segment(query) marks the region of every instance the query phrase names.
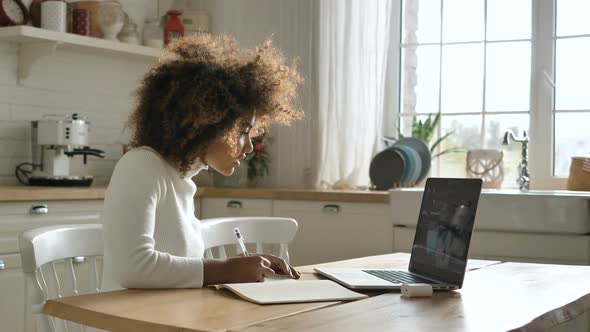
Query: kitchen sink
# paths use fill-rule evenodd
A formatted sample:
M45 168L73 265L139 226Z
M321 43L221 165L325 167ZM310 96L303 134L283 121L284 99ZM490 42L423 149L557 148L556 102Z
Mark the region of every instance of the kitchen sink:
M533 190L526 192L508 189L504 190L483 189L481 194L475 224L475 229L486 230L549 233L580 234L590 234L590 192L582 192L559 190ZM423 188L390 189L390 200L394 225L416 226L423 190Z

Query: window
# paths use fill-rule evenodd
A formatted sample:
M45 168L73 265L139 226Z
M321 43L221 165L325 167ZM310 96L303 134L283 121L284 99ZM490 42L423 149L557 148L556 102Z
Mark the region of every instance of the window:
M581 0L402 0L400 6L400 79L397 98L400 106L394 121L402 133L409 135L413 116L424 119L430 114L441 112L441 124L438 129L438 136L453 132L439 149L462 147L466 149L491 148L504 150L505 186L516 186L517 169L521 158L520 143L505 146L501 144L504 133L509 129L520 135L525 129L531 138L530 151L531 184L534 189L562 188L569 170L570 156L590 153L590 105L590 94L584 91L588 86L583 79L590 76L590 26L584 16L590 11L590 1ZM465 176L465 153L449 153L434 160L432 175L445 176Z
M554 41L555 49L555 70L554 141L554 176L567 176L569 171L570 157L574 155L586 155L590 150L590 99L589 86L587 79L590 75L590 28L587 15L590 10L590 3L586 0L556 0L556 20Z

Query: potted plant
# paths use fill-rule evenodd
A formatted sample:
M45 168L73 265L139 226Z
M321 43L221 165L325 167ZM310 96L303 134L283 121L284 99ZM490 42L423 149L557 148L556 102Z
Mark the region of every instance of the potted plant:
M248 156L247 160L248 166L247 175L248 181L250 185L256 186L263 177L269 174L269 166L271 159L268 151L272 138L266 133L262 134L262 135L252 138L253 150Z
M433 114L429 114L426 121L418 120L416 116L413 117L411 131L411 137L417 138L424 141L428 146L434 135L436 129L440 121L441 113L437 112L433 119ZM435 153L436 148L455 131L451 131L446 133L434 141L429 147L433 159L442 155L449 153L464 152L464 149L456 147L443 150L439 152ZM389 136L384 136L386 146L397 141L397 138ZM398 132L399 138L404 138L404 136L398 127Z

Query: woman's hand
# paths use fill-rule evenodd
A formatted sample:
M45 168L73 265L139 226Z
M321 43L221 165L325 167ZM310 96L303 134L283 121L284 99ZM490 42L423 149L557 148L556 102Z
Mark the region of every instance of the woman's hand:
M300 273L282 259L273 255L254 255L250 256L237 256L223 260L215 259L208 259L204 260L204 284L234 283L255 282L263 282L265 277L274 277L276 273L286 275L294 279L300 279Z
M204 260L204 284L234 283L257 282L264 281L264 277L273 277L276 273L271 267L272 263L267 258L260 256L238 256L222 260L214 259Z
M273 255L269 255L261 254L262 255L257 255L266 259L270 262L270 268L276 273L288 276L294 279L299 279L301 274L297 271L283 259Z

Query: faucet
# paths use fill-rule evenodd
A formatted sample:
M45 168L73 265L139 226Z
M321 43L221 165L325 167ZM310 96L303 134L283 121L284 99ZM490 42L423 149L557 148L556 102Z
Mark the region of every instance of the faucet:
M519 164L518 169L519 175L516 181L519 185L521 191L528 191L530 186L530 177L528 167L528 146L529 138L525 130L522 137L516 137L512 131L509 130L505 133L503 141L503 145L509 145L513 141L522 143L522 159Z

